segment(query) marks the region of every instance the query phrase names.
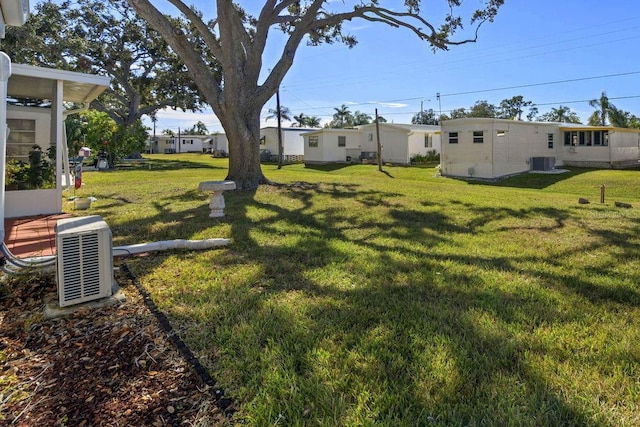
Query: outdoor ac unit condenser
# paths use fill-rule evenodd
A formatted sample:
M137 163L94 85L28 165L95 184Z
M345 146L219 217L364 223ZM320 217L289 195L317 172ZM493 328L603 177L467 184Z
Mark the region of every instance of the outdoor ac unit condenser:
M112 234L107 224L99 215L58 220L56 225L57 275L59 306L62 307L112 296L113 281Z

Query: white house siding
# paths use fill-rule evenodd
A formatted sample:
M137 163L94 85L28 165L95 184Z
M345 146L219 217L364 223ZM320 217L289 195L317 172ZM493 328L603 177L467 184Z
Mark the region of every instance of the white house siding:
M531 162L533 157L552 157L557 161L557 153L559 142L559 134L557 125L553 124L530 122L501 122L493 122L492 143L494 158L492 178L511 175L528 171L532 168ZM553 139L553 146L549 149L549 134Z
M506 120L479 118L450 120L443 122L442 131L442 147L441 168L443 175L492 179L524 172L531 170L531 161L533 157L552 157L558 161L558 151L561 143L557 124L536 122L521 122ZM450 136L453 131L458 133L458 144L450 144ZM552 135L552 147L549 149L549 135Z
M354 151L360 149L361 142L360 131L353 129L323 129L315 131L308 132L303 135L304 143L304 159L305 163L314 164L328 163L347 162L347 156L351 156L350 161L358 161L352 157ZM309 147L310 138L317 138L317 147ZM339 137L344 137L345 143L345 147L339 147Z
M377 133L375 124L370 124L351 129L324 129L305 134L304 138L305 162L313 163L342 162L349 161L358 162L362 159L376 159L378 150L377 145ZM382 160L389 163L408 164L412 156L419 154L423 155L433 150L439 153L441 145L440 128L435 126L392 124L385 123L379 125L380 139L382 147ZM317 149L308 146L308 136L318 137L319 145ZM346 140L345 147L338 147L338 136L344 136ZM429 141L431 146L425 146L425 140Z
M203 151L206 152L221 155L228 155L228 141L225 133L217 133L209 136L204 139L203 144Z
M303 133L317 130L318 129L298 128L282 128L283 154L285 161L302 161L305 151ZM278 153L278 131L276 127L268 127L260 129L260 137L261 139L260 148L269 150L273 159Z
M613 167L624 167L638 164L640 140L640 131L630 131L619 129L610 133L611 162Z
M442 140L441 173L446 176L468 177L492 179L525 172L532 169L532 158L537 157L553 157L557 166L610 167L624 167L638 164L638 146L640 139L640 131L636 130L541 122L523 122L500 119L480 118L445 120L442 127ZM596 145L594 132L600 132L604 142L604 132L608 132L608 145ZM575 142L572 137L565 141L565 132L576 132ZM450 143L452 133L457 133L459 143L455 144ZM474 138L478 139L482 135L483 143L474 142Z
M569 126L560 127L563 146L564 164L568 166L610 168L619 168L633 166L638 164L638 146L640 139L640 130L607 127ZM608 136L607 145L600 144L596 145L594 141L583 141L579 133L588 134L594 139L594 132L607 132ZM569 145L565 145L565 134L569 132L575 132L578 136L577 141L569 138Z
M42 108L13 106L9 105L7 108L7 117L8 127L10 131L7 143L7 159L21 160L28 164L29 160L28 157L33 145L38 144L44 153L51 145L51 110Z
M467 121L457 120L449 120L442 123L441 162L441 174L448 176L490 178L494 177L493 166L493 140L494 127L490 121L480 120ZM473 143L473 131L483 132L483 143ZM503 148L509 147L511 136L507 131L500 143ZM505 151L498 155L498 161L502 163L508 162L511 155ZM451 143L457 138L457 143Z

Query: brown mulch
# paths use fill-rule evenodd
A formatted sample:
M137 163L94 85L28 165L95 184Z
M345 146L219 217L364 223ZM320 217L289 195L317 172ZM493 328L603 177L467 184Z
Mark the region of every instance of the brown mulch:
M182 355L172 344L156 318L145 305L136 287L125 277L116 277L127 299L124 304L92 310L82 310L63 318L46 320L43 309L45 296L56 297L56 288L54 276L40 276L17 279L11 276L0 285L0 425L29 426L214 426L226 424L228 420L216 403L212 390L201 382Z

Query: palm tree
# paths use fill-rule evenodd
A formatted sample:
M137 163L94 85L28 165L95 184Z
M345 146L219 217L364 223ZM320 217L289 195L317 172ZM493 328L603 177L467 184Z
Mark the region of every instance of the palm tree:
M580 119L575 112L574 112L568 107L560 105L558 108L552 108L551 111L544 114L538 118L542 121L550 122L573 123L580 123Z
M292 126L303 127L307 126L308 120L310 118L303 113L298 114L300 115L294 116L293 115L293 119L297 122Z
M358 111L356 111L353 116L353 125L356 126L370 124L372 119L373 118L369 115L365 113Z
M352 114L344 103L340 108L334 108L335 112L333 116L332 127L339 128L343 128L347 127L352 126L353 122L353 118Z
M320 117L314 116L308 116L306 122L306 126L312 128L316 128L320 127L321 120Z
M292 121L291 116L291 112L289 108L281 105L280 110L280 116L281 120L288 121ZM278 115L278 113L277 109L270 109L268 110L269 114L266 118L266 120L275 119L277 119Z
M599 110L593 113L589 120L589 125L595 125L606 126L609 112L612 107L615 108L611 103L610 105L606 92L603 91L599 99L594 99L589 101L589 105Z

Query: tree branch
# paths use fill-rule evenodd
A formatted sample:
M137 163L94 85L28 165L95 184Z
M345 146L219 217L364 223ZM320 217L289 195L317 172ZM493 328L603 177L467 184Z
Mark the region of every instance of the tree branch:
M221 100L222 88L219 81L216 79L211 70L197 51L195 51L189 41L180 28L175 28L166 16L165 16L147 0L127 0L131 6L153 26L165 39L175 52L181 52L181 59L187 66L189 74L193 80L200 82L200 89L207 100L213 109L220 111L219 104ZM171 0L176 2L180 2L177 0Z
M202 37L214 56L219 56L221 53L219 41L216 38L212 32L212 28L208 26L194 10L187 6L180 0L169 0L169 2L175 6L195 27Z

